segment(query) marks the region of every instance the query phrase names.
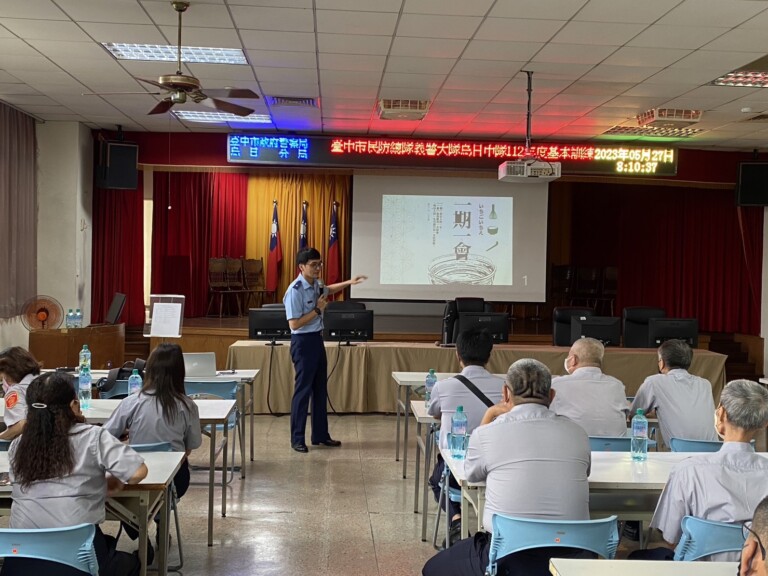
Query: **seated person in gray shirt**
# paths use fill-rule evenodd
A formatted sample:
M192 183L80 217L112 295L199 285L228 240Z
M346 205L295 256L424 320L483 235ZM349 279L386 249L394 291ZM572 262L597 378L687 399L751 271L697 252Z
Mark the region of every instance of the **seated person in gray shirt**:
M102 533L98 525L105 520L105 501L108 490L119 490L123 483L135 484L144 479L148 471L141 456L100 427L85 424L76 394L69 377L60 373L49 373L36 377L27 389L28 414L24 433L14 440L9 448L10 476L12 483L11 528L31 529L68 527L86 523L97 525L93 543L101 575L134 576L139 575L140 567L137 556L115 550L115 539ZM4 559L1 576L27 576L45 574L60 576L83 575L81 571L45 560L13 557Z
M467 433L470 434L480 423L488 407L468 386L455 377L451 377L436 383L431 393L431 400L427 408L429 415L441 420L440 435L440 447L448 448L448 435L451 429L451 420L458 406L462 406L467 418ZM487 371L485 367L489 360L493 346L492 335L487 330L472 329L459 334L456 344L456 355L462 370L460 375L469 380L493 405L501 400L503 380ZM452 542L460 538L460 505L448 500L448 516L451 520L450 538ZM444 468L443 458L438 454L437 462L430 480L430 484L437 500L440 494L440 481ZM458 489L458 485L451 476L451 486Z
M629 409L624 384L614 377L604 374L601 370L605 349L601 342L592 338L581 338L573 344L565 361L564 367L568 375L552 378L552 389L556 391L556 395L550 407L556 414L570 418L584 429L589 436L627 436L627 413Z
M647 413L654 410L659 421L659 425L665 444L672 438L717 441L717 436L712 426L712 414L715 409L711 384L708 380L692 375L688 371L693 359L693 352L688 344L681 340L667 340L658 349L658 362L660 374L649 376L639 388L630 409L630 415L634 415L637 409L642 409Z
M685 515L720 522L739 523L750 519L753 511L761 500L768 495L768 459L756 453L750 442L768 426L768 391L759 384L748 380L734 380L724 388L714 419L714 430L725 440L719 452L694 455L674 465L660 499L650 525L660 530L668 547L673 549L682 535L681 522ZM633 557L673 559L672 549L662 549L633 552ZM720 561L737 561L739 553L714 554L710 559Z
M555 394L551 387L551 374L545 365L533 359L522 359L510 365L502 395L502 402L488 409L481 424L471 435L465 461L466 477L471 482L486 482L486 499L482 523L488 532L480 532L437 554L426 563L421 574L425 576L482 576L487 566L493 515L498 513L510 516L556 520L589 520L588 478L590 467L590 449L588 437L582 428L567 418L555 414L549 407ZM527 576L546 574L550 556L582 556L582 551L548 548L516 553L501 559L498 565L500 574Z

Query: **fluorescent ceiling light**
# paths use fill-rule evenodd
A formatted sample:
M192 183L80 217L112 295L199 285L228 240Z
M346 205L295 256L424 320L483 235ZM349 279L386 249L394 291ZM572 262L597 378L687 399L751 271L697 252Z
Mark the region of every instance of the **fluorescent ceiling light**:
M701 128L681 128L647 127L615 126L602 134L607 135L634 136L670 137L683 138L691 137L703 131Z
M272 123L271 116L263 114L252 114L248 116L239 116L231 113L190 110L174 110L173 113L180 119L196 122L209 123L223 123L230 122L245 123L268 124Z
M729 73L714 80L712 84L720 86L743 87L750 87L763 88L768 87L768 72L743 70Z
M117 60L159 61L175 62L177 58L177 47L169 45L110 43L101 43ZM248 63L242 49L226 48L194 47L183 46L181 50L181 58L183 62L198 63L233 64L247 65Z

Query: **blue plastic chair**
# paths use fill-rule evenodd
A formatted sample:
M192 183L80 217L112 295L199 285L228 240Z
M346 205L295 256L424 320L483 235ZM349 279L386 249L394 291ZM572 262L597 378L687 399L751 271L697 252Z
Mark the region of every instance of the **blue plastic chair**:
M709 441L695 440L676 438L670 438L670 450L673 452L718 452L724 443L720 441ZM749 442L754 448L755 441L754 439Z
M602 437L590 436L589 439L591 452L592 451L625 452L631 452L631 436L619 437ZM656 441L649 438L648 441L648 449L656 448Z
M169 487L170 495L171 510L173 514L175 523L178 547L179 555L179 564L175 566L168 566L168 570L177 571L183 567L184 562L179 518L177 505L178 499L174 483L172 481ZM136 444L131 444L131 447L137 452L172 452L172 447L170 442L156 442L158 443Z
M438 500L438 506L433 533L433 547L438 550L437 541L440 518L442 511L441 503L447 490L448 499L452 502L457 503L461 503L462 494L460 489L453 488L449 484L450 472L449 467L445 464L440 482L440 494ZM446 522L445 544L446 548L450 547L450 521ZM435 442L439 445L439 432L435 436Z
M236 381L193 381L185 380L185 389L187 395L194 399L237 399L240 384ZM241 466L244 470L245 464L244 457L245 453L244 442L244 436L241 429L241 415L237 406L234 413L230 416L226 425L228 431L235 429L240 444ZM227 484L231 482L234 477L235 465L235 449L237 442L232 441L232 452L230 462L230 477ZM202 428L202 433L210 437L211 435L210 424ZM224 425L216 425L216 431L224 431Z
M498 560L508 555L525 550L549 547L575 548L593 552L607 559L614 559L619 541L616 515L604 519L581 521L569 521L559 520L555 521L525 518L515 518L495 513L492 520L493 534L489 552L489 562L486 572L486 576L496 576Z
M63 528L39 529L0 529L0 557L13 557L45 560L69 566L93 576L98 576L99 570L93 540L95 533L95 526L91 524L82 524L75 526Z
M6 440L0 440L0 452L7 452L9 449L11 442L12 441Z
M675 550L674 561L693 561L709 555L725 552L740 552L744 544L744 540L741 524L737 524L712 521L689 516L685 516L681 522L682 536Z
M128 388L128 380L116 380L114 386L109 390L99 389L99 399L121 399L125 398L129 395Z

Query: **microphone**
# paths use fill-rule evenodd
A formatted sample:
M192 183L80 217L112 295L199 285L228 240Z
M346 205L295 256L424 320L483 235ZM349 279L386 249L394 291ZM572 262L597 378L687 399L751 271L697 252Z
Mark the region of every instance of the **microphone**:
M324 282L320 279L317 280L318 284L318 287L321 295L326 297L327 298L329 291L328 287L324 285Z

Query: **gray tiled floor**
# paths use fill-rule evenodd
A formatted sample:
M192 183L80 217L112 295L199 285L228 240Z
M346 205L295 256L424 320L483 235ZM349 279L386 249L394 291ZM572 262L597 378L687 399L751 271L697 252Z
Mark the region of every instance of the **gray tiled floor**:
M408 480L401 479L402 464L394 461L395 417L376 415L329 416L331 436L344 442L341 448L310 447L310 454L299 454L289 448L289 417L260 416L256 418L255 461L247 463L247 479L243 482L237 477L228 490L228 513L226 518L214 517L214 547L206 546L207 487L193 485L180 503L185 556L184 575L228 575L271 576L294 574L325 576L391 576L419 574L424 563L434 552L430 543L420 542L421 514L413 513L413 448L410 453ZM192 463L206 464L208 451L205 445L192 455ZM196 472L192 479L207 480L205 473ZM431 500L429 511L434 514L435 504ZM217 488L216 502L220 502L220 492Z

